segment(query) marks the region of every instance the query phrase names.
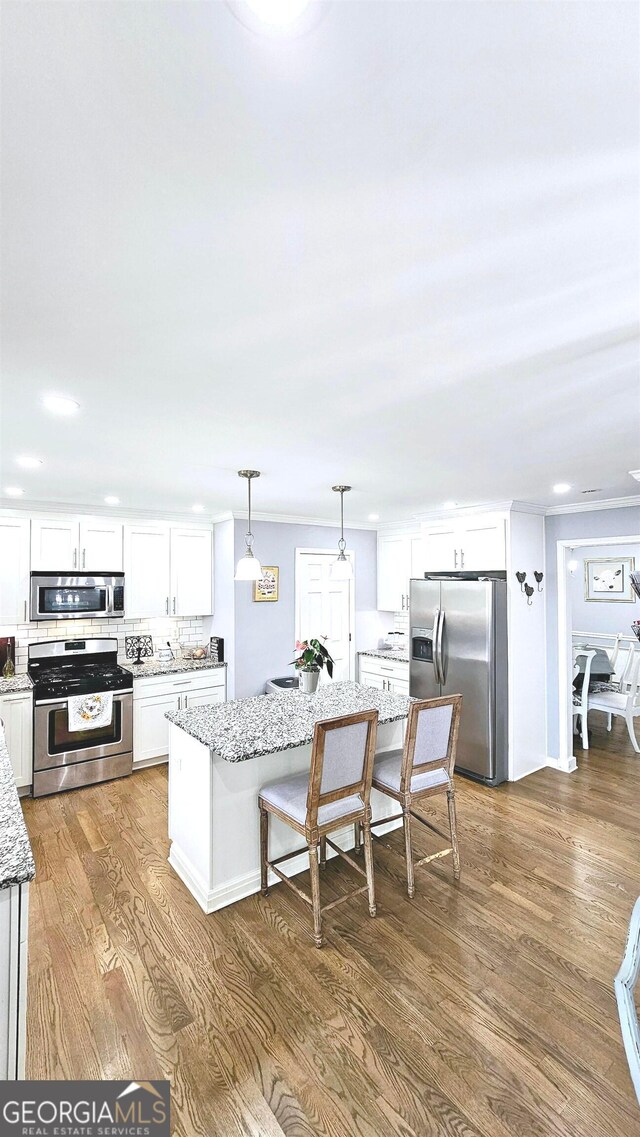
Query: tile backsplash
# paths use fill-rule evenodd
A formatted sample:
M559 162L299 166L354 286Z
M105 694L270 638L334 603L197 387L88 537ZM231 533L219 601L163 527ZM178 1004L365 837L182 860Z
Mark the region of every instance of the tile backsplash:
M406 612L398 612L394 613L394 631L403 633L408 636L409 630L409 613L405 611Z
M43 621L20 624L0 624L0 636L16 636L16 672L25 672L27 665L28 644L49 639L118 637L118 653L124 657L125 649L124 639L128 635L149 634L153 636L154 650L166 645L166 641L197 646L205 646L206 640L202 617L184 618L161 617L152 619L122 620L97 619L66 621Z

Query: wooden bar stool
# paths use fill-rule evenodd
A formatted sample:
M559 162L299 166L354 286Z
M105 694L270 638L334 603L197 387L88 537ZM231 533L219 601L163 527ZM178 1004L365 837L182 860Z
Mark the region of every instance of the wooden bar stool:
M317 948L322 946L322 913L367 890L370 916L376 915L371 833L370 793L377 734L378 710L371 710L315 723L310 774L303 773L262 787L259 793L262 895L268 895L268 872L269 868L313 909L313 937ZM367 884L321 908L320 895L318 850L324 866L327 844L366 879ZM305 837L308 845L270 862L268 853L269 816L270 812ZM366 871L351 857L330 840L327 834L348 824L360 825L363 836ZM276 866L308 850L312 891L310 897Z
M380 753L376 758L372 784L374 788L398 801L402 807L402 814L372 822L373 826L403 817L408 894L411 898L415 895L414 868L452 853L454 877L459 880L460 873L455 806L455 791L453 778L462 701L462 695L412 702L409 710L404 749ZM412 816L444 839L451 842L447 847L413 863L410 822ZM412 807L422 799L446 792L448 806L450 838Z

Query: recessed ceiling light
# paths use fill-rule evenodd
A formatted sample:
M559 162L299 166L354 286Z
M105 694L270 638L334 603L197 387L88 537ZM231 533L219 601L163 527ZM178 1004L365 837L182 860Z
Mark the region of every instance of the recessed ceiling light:
M80 405L77 401L71 398L52 394L53 395L45 395L42 399L43 406L52 413L61 416L67 416L75 414L79 409Z
M372 513L368 515L368 519L371 521L378 521L379 519L379 514L376 513Z
M569 492L571 488L571 485L567 483L557 483L553 485L553 492L557 494L561 494Z
M447 509L452 509L457 507L457 502L453 501L447 501L443 504L443 508L449 510Z
M192 507L192 511L198 513L204 512L204 506L201 504L194 504Z
M5 495L9 497L17 497L22 496L24 492L22 488L11 486L5 488Z
M296 22L309 6L310 0L244 0L248 9L264 23L279 27L286 27Z
M32 456L22 455L16 458L17 465L24 469L36 469L43 465L43 461L40 459Z
M104 499L105 504L113 506L120 504L120 499L116 496L112 495L107 495Z

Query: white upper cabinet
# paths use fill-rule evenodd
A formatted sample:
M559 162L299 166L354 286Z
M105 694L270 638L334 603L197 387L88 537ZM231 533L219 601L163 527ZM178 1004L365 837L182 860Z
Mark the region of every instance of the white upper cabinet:
M172 528L170 540L170 559L171 571L170 594L170 615L210 615L213 611L213 586L212 535L211 531L186 528Z
M506 568L505 522L503 518L479 518L474 521L468 518L461 541L461 568L468 570L493 570Z
M106 573L121 572L123 567L123 524L99 518L88 518L80 521L79 536L79 568L88 572L97 572Z
M170 531L168 526L160 524L124 524L125 619L161 616L169 614L170 596Z
M505 518L492 514L464 518L426 527L423 533L426 551L425 564L426 571L455 571L464 570L477 571L506 569L506 541Z
M453 571L459 567L459 531L451 524L446 526L429 528L424 534L425 552L425 565L426 571Z
M30 548L30 521L26 518L0 518L0 623L11 623L26 622L28 618Z
M213 578L212 530L141 523L124 525L125 614L127 619L168 615L201 616L213 614Z
M409 610L410 594L410 579L415 578L422 578L426 567L426 549L422 533L413 534L382 534L378 536L377 587L377 610L400 612Z
M77 519L64 519L60 520L35 518L31 523L31 568L35 571L69 572L79 568L79 523Z
M377 608L382 611L401 611L406 609L409 588L411 548L409 537L405 535L391 534L378 535L377 552Z

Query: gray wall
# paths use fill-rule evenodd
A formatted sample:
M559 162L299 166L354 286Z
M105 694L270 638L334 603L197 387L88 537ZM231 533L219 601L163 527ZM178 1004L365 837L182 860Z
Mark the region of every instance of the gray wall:
M630 626L631 622L640 618L640 602L629 603L606 599L591 601L585 599L584 561L588 560L620 557L635 558L636 568L640 572L640 544L621 543L613 546L593 546L577 548L574 556L578 563L578 567L570 581L570 597L572 621L572 627L574 631L615 635L620 632L626 635L632 635Z
M274 522L256 521L251 524L255 539L255 551L264 565L279 565L279 601L275 603L257 603L253 601L253 585L249 582L235 583L235 694L238 699L263 693L267 678L294 673L290 665L294 655L295 593L295 552L297 548L337 549L339 530L332 527L299 525ZM377 538L375 531L345 529L347 549L355 554L355 650L376 646L381 621L376 610ZM246 521L235 521L235 560L243 554Z
M547 724L548 752L551 757L558 757L559 750L558 733L558 668L557 645L558 628L557 611L557 541L563 540L626 536L640 533L640 507L635 505L616 509L585 511L580 513L551 515L545 518L545 570L547 617ZM578 552L576 559L581 560Z

